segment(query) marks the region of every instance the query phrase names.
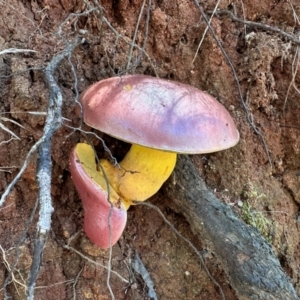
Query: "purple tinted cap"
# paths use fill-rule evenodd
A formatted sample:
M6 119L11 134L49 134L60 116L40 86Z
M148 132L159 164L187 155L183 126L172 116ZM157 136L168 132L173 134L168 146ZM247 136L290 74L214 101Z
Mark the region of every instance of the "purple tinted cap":
M91 86L81 95L80 99L83 109L84 122L90 126L116 138L127 142L158 149L180 153L209 153L232 147L239 141L239 134L233 120L227 110L213 97L191 86L172 81L141 75L128 75L126 76L110 78L96 83Z

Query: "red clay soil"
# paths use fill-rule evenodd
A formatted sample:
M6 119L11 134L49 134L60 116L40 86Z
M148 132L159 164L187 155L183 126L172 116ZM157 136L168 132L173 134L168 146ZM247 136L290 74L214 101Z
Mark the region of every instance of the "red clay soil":
M20 169L29 150L43 133L45 115L36 112L46 112L49 94L43 76L43 69L55 54L64 49L66 40L71 41L76 35L83 34L85 41L75 49L70 60L64 60L57 70L55 77L62 91L64 125L54 134L52 151L53 167L51 192L55 211L52 217L52 228L44 250L43 260L36 286L35 299L112 299L107 284L107 270L109 251L99 249L89 241L82 230L83 218L82 204L72 182L68 168L69 153L76 143L87 140L95 145L100 157L105 155L101 140L72 128L81 125L76 110L76 94L81 92L93 82L116 75L137 73L161 77L189 84L206 91L218 99L230 112L240 132L241 139L238 145L226 151L205 155L196 155L191 158L208 186L242 218L252 226L256 226L272 246L296 290L300 294L299 275L300 253L299 241L300 169L300 149L299 54L297 46L287 38L268 30L246 26L223 15L213 18L211 25L222 44L237 74L246 107L242 104L232 71L211 34L207 33L197 53L197 48L202 38L206 25L195 2L186 0L159 0L150 2L138 0L101 1L102 10L88 11L95 7L96 1L56 0L22 1L0 1L0 51L11 48L28 49L37 51L0 55L0 121L2 125L0 129L0 190L4 191ZM116 299L149 299L147 286L141 276L133 270L133 258L137 252L153 280L158 299L222 299L218 289L205 272L197 256L185 242L176 236L156 212L146 207L136 206L129 209L127 226L121 239L112 249L111 267L110 286ZM0 298L25 299L25 288L31 267L38 212L38 208L28 224L36 203L38 186L36 180L36 155L33 155L26 170L9 195L0 211L0 284L4 284L10 269L16 263L12 278L0 292ZM222 0L218 8L235 12L239 18L270 25L290 34L296 34L300 27L300 6L297 0L285 1L228 1ZM193 233L187 220L172 208L172 201L161 192L148 201L159 207L173 226L199 249L211 274L221 286L227 300L238 299L215 255L197 235ZM116 158L122 157L129 146L96 132L104 140ZM217 1L199 1L205 12L212 11ZM139 47L130 52L130 44L133 39ZM83 125L82 129L89 132L94 130ZM135 35L135 30L140 14L140 23ZM76 74L75 80L70 61ZM262 135L255 133L254 126ZM75 13L65 22L70 13Z

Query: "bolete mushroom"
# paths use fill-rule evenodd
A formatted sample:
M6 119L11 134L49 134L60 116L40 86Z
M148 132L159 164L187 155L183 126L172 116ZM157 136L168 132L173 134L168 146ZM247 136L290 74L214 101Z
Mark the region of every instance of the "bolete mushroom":
M122 234L126 224L127 218L127 212L122 202L114 189L109 188L108 184L103 176L99 175L99 170L95 160L95 154L93 149L90 145L83 143L78 143L72 152L70 159L70 171L72 175L72 179L74 183L82 201L84 210L84 230L89 239L101 248L105 249L116 243Z
M117 214L121 213L125 227L124 206L126 210L135 201L143 201L155 194L170 175L175 167L177 153L184 153L191 154L216 152L233 146L239 141L239 134L229 113L219 102L209 95L191 86L167 80L141 75L129 75L102 80L89 87L80 97L80 102L82 106L84 122L90 126L116 138L132 144L131 148L119 165L114 165L105 159L100 160L100 166L96 166L92 148L87 150L90 146L83 144L78 144L73 151L71 158L71 172L74 180L78 168L83 169L92 186L101 185L96 188L107 196L107 188L109 183L110 201ZM93 192L81 192L82 184L78 184L74 181L81 198ZM85 214L85 231L92 241L99 245L87 231L88 213ZM93 162L93 172L87 165L85 155L91 155L90 162ZM119 234L122 227L117 223L118 231L114 231L115 219L111 223L113 233ZM98 227L99 236L103 228ZM85 202L97 201L96 199L92 199ZM104 221L107 227L107 215ZM114 234L113 242L117 239ZM104 213L100 213L102 219ZM111 214L112 218L115 212Z

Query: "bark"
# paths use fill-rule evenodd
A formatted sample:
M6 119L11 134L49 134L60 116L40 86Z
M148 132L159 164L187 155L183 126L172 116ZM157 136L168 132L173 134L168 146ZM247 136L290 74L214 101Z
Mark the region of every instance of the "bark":
M256 229L247 225L236 216L228 205L221 202L214 195L206 186L195 167L187 156L183 156L178 157L178 161L175 171L176 182L168 181L165 188L167 195L175 204L178 209L182 212L189 222L194 232L198 234L204 240L219 259L227 275L231 285L235 290L239 299L243 300L256 299L270 299L274 300L299 299L288 277L282 269L278 260L269 243L264 240Z

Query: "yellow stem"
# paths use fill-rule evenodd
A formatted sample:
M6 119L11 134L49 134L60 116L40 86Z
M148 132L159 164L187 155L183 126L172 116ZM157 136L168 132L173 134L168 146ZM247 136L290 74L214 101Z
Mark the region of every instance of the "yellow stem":
M132 145L130 150L119 165L120 167L112 165L111 163L104 159L100 161L100 163L104 170L110 184L119 195L124 203L125 207L128 208L132 204L132 200L139 201L144 201L156 193L171 174L175 166L176 162L177 154L175 153L158 150L145 147L138 145Z

